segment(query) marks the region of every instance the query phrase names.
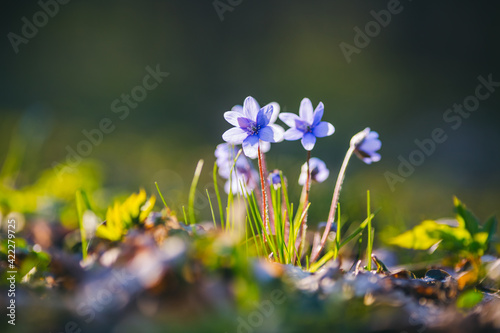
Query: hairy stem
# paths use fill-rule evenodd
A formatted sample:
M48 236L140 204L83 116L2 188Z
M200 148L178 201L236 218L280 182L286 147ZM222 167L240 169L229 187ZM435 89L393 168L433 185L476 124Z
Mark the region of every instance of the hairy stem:
M303 207L305 210L306 206L307 208L310 189L311 179L310 160L311 156L311 152L309 150L307 153L307 159L306 163L307 167L307 176L305 186L305 194L304 198ZM307 211L301 223L301 229L300 248L299 255L302 255L304 250L305 244L306 233L307 225Z
M355 146L350 146L346 154L337 178L336 185L334 191L331 205L327 222L319 247L317 249L313 249L310 262L312 263L316 261L321 251L324 247L333 222L334 222L336 210L339 201L339 197L341 189L345 176L346 169L350 159L355 149Z
M267 196L265 186L265 181L262 163L262 153L260 148L260 144L259 143L258 150L258 161L260 178L261 182L262 203L262 207L263 213L262 211L263 229L264 227L263 233L263 237L264 241L267 241L265 235L266 231L268 230L268 226L269 218L267 204Z
M261 161L263 172L264 178L266 179L265 184L265 189L267 198L270 198L271 196L270 188L270 184L268 180L267 179L268 175L265 155L262 151L261 157ZM269 220L270 232L271 234L275 234L274 212L274 208L271 201L268 207L269 209Z

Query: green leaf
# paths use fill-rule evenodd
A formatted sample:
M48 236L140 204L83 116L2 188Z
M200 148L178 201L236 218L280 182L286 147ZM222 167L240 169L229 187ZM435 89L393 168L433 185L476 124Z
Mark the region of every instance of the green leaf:
M480 292L475 290L470 290L465 292L458 297L457 302L456 304L458 308L464 309L468 309L472 308L482 301L484 295Z
M482 229L482 231L486 232L488 235L487 243L489 244L489 243L493 237L495 235L498 223L498 222L495 216L492 216L486 221Z
M454 202L455 210L457 214L457 219L460 225L465 227L469 232L472 235L476 234L480 229L480 225L478 220L466 207L457 197L454 197Z
M443 226L432 220L425 220L420 224L416 226L411 230L405 232L393 238L389 242L389 244L394 245L401 247L410 249L423 250L427 250L442 239L436 233L436 231L440 230Z
M473 240L469 232L463 228L459 227L457 228L444 224L437 223L436 221L430 220L426 220L412 229L400 235L395 237L388 242L392 245L396 245L405 248L420 250L427 250L440 241L440 247L450 251L466 250Z
M461 228L451 227L447 225L442 225L441 224L442 228L430 233L434 236L442 240L439 246L444 249L452 252L456 251L465 250L470 250L470 246L473 240L470 233L465 229Z

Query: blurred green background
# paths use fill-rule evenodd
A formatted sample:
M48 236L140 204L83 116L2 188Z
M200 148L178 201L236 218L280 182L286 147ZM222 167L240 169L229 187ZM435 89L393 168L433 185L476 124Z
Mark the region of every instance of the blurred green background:
M499 120L500 90L494 93L454 131L443 120L443 112L474 92L480 75L500 82L499 5L494 2L450 1L431 2L401 1L401 10L348 64L339 46L341 42L354 45L355 27L364 28L373 18L370 12L386 9L389 1L218 1L228 6L221 19L212 1L72 1L59 7L59 11L15 52L8 37L9 33L22 34L23 16L33 23L33 15L42 9L36 1L3 4L0 25L3 36L0 64L0 160L5 177L18 168L6 164L9 147L18 152L10 161L20 167L12 185L17 188L36 182L42 171L66 160L68 146L74 149L85 137L81 131L96 129L103 118L110 118L116 129L104 137L81 164L91 162L98 166L107 195L135 191L141 186L155 194L154 181L158 181L170 205L177 209L187 203L187 193L197 161L202 157L206 163L200 183L200 193L210 184L214 149L229 126L222 114L250 94L262 104L278 101L283 111L296 112L303 97L325 104L325 119L335 125L336 134L318 141L312 155L323 159L331 169L330 179L312 188L310 223L326 220L335 178L352 135L368 126L379 132L383 144L381 162L368 166L355 159L351 162L341 198L345 213L355 220L365 215L366 190L371 189L374 207L383 207L375 223L384 226L385 234L391 235L425 219L452 215L452 195L458 195L482 220L498 211L500 176ZM404 183L398 183L392 192L383 174L387 171L397 173L400 155L406 158L416 148L414 140L429 138L434 128L444 128L448 137ZM268 156L269 168L281 168L288 177L295 200L299 197L300 189L296 181L306 154L299 142L285 142L273 146ZM142 83L147 65L170 74L123 120L110 108L113 101ZM199 215L207 220L211 218L206 201L199 197Z

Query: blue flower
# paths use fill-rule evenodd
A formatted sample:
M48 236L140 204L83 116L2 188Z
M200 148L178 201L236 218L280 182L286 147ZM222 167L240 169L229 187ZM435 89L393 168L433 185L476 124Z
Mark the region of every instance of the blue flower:
M216 158L216 162L219 170L219 174L222 178L227 179L224 189L228 194L230 189L234 193L244 193L241 183L245 184L245 188L249 194L258 184L258 173L253 167L249 160L242 155L235 161L239 149L228 143L222 143L217 146L214 154Z
M242 173L238 170L234 170L231 175L231 179L226 181L224 188L225 191L228 195L230 191L234 194L238 193L241 194L250 194L254 189L258 187L259 183L258 181L259 177L258 173L255 169L251 168Z
M279 118L290 127L284 134L285 140L291 141L300 139L304 148L309 151L313 149L317 138L329 136L333 134L335 130L334 126L330 123L321 121L324 111L324 106L321 101L313 112L313 107L311 102L308 98L304 98L301 103L299 111L300 117L292 113L280 113Z
M269 174L268 179L269 183L275 187L276 188L278 188L281 184L281 178L280 171L276 169L274 171Z
M279 126L270 123L271 117L273 113L273 106L270 104L262 108L253 97L250 96L245 99L243 107L243 113L236 111L229 111L225 112L224 117L227 121L235 127L228 130L223 134L222 138L227 142L233 144L242 144L244 153L248 157L253 158L257 157L258 153L259 141L272 142L280 142L283 138L283 129Z
M376 131L371 131L370 128L366 128L366 129L356 134L351 140L351 145L354 149L354 153L362 160L367 164L371 164L373 162L377 162L381 160L381 155L377 152L381 147L381 142L379 139L379 135Z
M280 105L276 102L272 102L267 105L263 108L269 107L267 106L272 106L273 110L269 123L269 125L271 125L275 124L275 123L278 118L280 111ZM260 143L261 151L264 153L270 152L271 144L270 142L262 141L261 139ZM240 105L236 105L230 110L233 111L238 112L244 116L243 108L244 107ZM282 132L284 132L283 128L282 127L278 125L273 125L276 127ZM254 158L257 156L253 157Z
M242 170L246 170L251 166L249 161L245 157L241 155L238 158L235 163L235 159L238 153L238 148L233 145L226 143L222 143L217 146L214 154L216 158L216 163L218 167L219 171L219 175L225 179L229 179L231 169L233 166L238 169Z
M318 158L312 157L309 162L311 164L309 165L311 172L311 180L320 183L326 180L329 175L329 171L324 162ZM298 181L299 185L305 185L307 178L307 162L301 166L301 173Z

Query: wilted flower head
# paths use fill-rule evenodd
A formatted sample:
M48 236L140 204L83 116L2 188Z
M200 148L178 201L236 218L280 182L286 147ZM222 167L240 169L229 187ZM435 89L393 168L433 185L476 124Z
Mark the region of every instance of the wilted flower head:
M217 146L214 154L216 158L216 162L219 169L219 175L227 180L224 188L227 194L231 188L232 193L244 193L241 182L245 185L247 192L251 192L257 186L258 174L248 159L244 156L240 154L240 155L236 161L235 160L239 150L237 147L227 143L222 143Z
M381 148L381 142L378 137L379 137L378 133L369 129L371 128L365 128L364 130L358 133L352 138L350 143L353 148L354 146L354 153L362 160L367 164L371 164L373 162L378 162L381 158L380 154L376 152Z
M329 171L324 162L318 158L312 157L309 162L311 164L309 165L311 172L311 180L320 183L326 180L329 175ZM298 181L299 185L305 185L307 178L307 162L301 166L301 173Z
M277 187L281 186L281 177L280 170L275 169L274 171L269 174L268 179L269 183L275 187L275 188L279 188Z
M269 123L273 114L273 105L269 104L262 108L253 97L249 96L245 100L243 105L242 112L236 111L229 111L225 112L224 117L227 121L235 127L228 130L222 136L225 141L232 144L242 144L245 155L251 158L257 157L258 153L259 141L272 142L280 142L283 138L283 130L279 125Z
M280 113L279 118L290 127L284 134L285 140L291 141L300 139L304 148L309 151L313 149L317 137L324 137L332 135L335 130L334 126L330 123L321 121L324 111L324 106L321 101L313 112L312 102L308 98L304 98L301 103L299 111L300 117L292 113Z

